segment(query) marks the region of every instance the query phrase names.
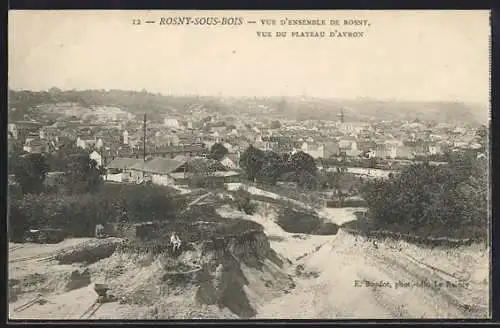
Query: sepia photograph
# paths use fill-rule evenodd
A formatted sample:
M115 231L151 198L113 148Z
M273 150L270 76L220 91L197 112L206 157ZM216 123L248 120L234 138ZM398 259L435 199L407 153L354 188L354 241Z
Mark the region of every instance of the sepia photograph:
M319 11L89 10L10 10L8 16L8 320L73 320L322 319L491 319L490 18L489 10L323 10Z

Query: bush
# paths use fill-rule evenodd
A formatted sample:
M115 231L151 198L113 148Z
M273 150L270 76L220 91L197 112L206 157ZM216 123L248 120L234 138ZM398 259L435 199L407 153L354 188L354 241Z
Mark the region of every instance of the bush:
M105 224L123 220L130 222L137 222L174 220L178 209L182 206L182 202L176 198L170 189L163 187L151 185L111 185L104 185L102 189L96 193L88 193L76 195L54 194L43 193L39 194L13 195L9 198L9 232L12 240L22 239L22 235L30 228L63 228L69 234L79 237L94 235L95 224Z
M314 234L317 235L334 235L338 233L339 227L337 224L330 222L326 222L321 224Z
M302 233L316 235L336 235L340 227L336 224L331 222L326 222L313 211L295 209L289 206L283 207L279 210L277 223L284 231L291 233Z
M257 208L257 204L252 201L251 198L251 194L247 191L241 188L235 193L234 202L235 202L235 206L238 210L243 212L247 214L248 215L252 215L256 212Z
M307 212L303 210L298 210L287 206L280 209L278 216L277 224L285 231L291 233L312 233L316 231L321 227L322 221L315 213Z
M462 157L446 166L431 166L425 163L411 166L405 169L401 173L386 181L379 180L368 183L362 191L363 197L367 202L374 229L387 229L398 232L410 232L417 235L440 237L486 239L487 235L488 214L487 191L488 186L487 163L470 158Z

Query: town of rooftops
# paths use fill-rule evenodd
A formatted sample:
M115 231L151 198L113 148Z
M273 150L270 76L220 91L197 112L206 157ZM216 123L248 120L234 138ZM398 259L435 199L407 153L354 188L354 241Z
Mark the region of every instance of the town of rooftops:
M85 113L78 117L64 117L57 115L58 119L47 120L47 113L53 110L54 104L43 104L22 120L12 121L8 124L9 148L15 143L21 144L26 153L45 153L56 152L64 145L71 145L88 150L100 165L105 166L118 158L127 158L143 160L144 153L150 158L174 159L182 162L187 158L207 157L214 144L222 144L227 151L227 155L219 161L230 170L239 170L239 160L242 153L250 146L279 153L305 152L321 163L326 159L359 162L375 158L388 163L413 161L421 157L434 157L436 162L444 161L445 153L452 151L471 151L479 156L482 148L478 128L465 124L440 123L430 124L414 121L378 121L345 122L344 114L340 113L335 121L300 121L281 119L259 119L259 115L240 113L236 115L209 112L202 105L192 106L190 116L161 115L147 118L147 128L145 129L142 115L135 115L120 109L106 106L95 106L91 111L76 104L57 104L59 110ZM266 110L265 106L261 105L258 110ZM142 149L145 141L146 152Z

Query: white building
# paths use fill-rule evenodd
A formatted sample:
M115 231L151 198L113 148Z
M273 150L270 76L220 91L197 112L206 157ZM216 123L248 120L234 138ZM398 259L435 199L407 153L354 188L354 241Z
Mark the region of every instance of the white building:
M16 125L12 123L9 123L8 126L8 131L12 136L15 139L19 138L18 137L18 131Z
M128 145L129 141L128 137L129 139L128 131L126 130L124 131L123 132L123 144Z
M308 147L310 148L306 151L304 151L312 157L316 159L317 158L322 158L324 155L324 147L325 146L321 145L318 147L314 148Z
M434 155L442 153L441 148L441 146L437 144L435 145L430 145L429 148L429 153L432 155Z
M85 146L86 146L84 141L79 137L77 137L76 144L77 147L81 148L85 148Z
M239 167L239 163L236 161L237 160L226 155L221 161L220 159L221 164L225 166L227 168L232 169L236 169Z
M180 128L180 125L177 119L165 118L164 121L164 125L170 128Z
M214 139L216 143L220 143L221 141L221 137L218 131L214 131L214 134L213 132L212 136Z
M100 137L96 142L96 148L101 149L103 146L103 141Z
M90 159L94 160L97 164L98 166L102 166L102 157L97 151L93 151L89 156Z
M229 153L233 153L234 147L232 144L225 142L227 143L223 143L223 146L227 149Z

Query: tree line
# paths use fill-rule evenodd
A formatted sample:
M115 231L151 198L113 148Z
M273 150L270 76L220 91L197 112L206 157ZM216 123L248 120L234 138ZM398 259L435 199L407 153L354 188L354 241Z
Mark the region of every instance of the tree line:
M22 242L27 230L48 227L56 227L64 229L67 233L76 236L93 236L95 224L100 224L174 219L182 202L170 188L152 185L104 184L102 176L105 170L89 157L89 152L68 144L60 148L57 152L50 154L33 154L13 151L9 156L9 173L14 175L17 185L9 185L9 240ZM48 172L60 171L52 184L47 184Z
M464 153L449 157L450 161L448 165L438 166L432 166L425 162L409 166L388 180L381 180L367 181L360 192L368 204L368 218L373 229L384 229L404 233L411 233L417 235L440 237L445 236L452 238L472 238L478 240L486 240L488 233L488 189L489 183L488 160L484 158L477 158L470 154Z
M412 164L391 175L388 179L363 180L358 186L360 195L367 202L368 214L365 220L369 223L370 229L380 229L426 236L458 238L471 238L477 240L486 240L488 235L489 205L488 201L489 183L488 158L478 157L476 152L467 151L446 154L448 165L434 166L427 161ZM292 155L286 154L277 154L271 151L263 151L251 146L241 155L240 164L248 181L273 185L279 180L295 181L303 190L330 187L341 189L341 178L344 174L339 167L337 172L318 171L313 158L306 153L298 152Z
M277 153L269 150L265 152L251 145L241 154L239 163L244 172L244 176L248 181L271 185L275 185L279 181L284 181L296 183L301 188L312 190L334 189L341 190L342 178L346 171L345 168L339 168L335 171L319 171L316 162L313 157L303 151L299 151L293 154L287 153Z

